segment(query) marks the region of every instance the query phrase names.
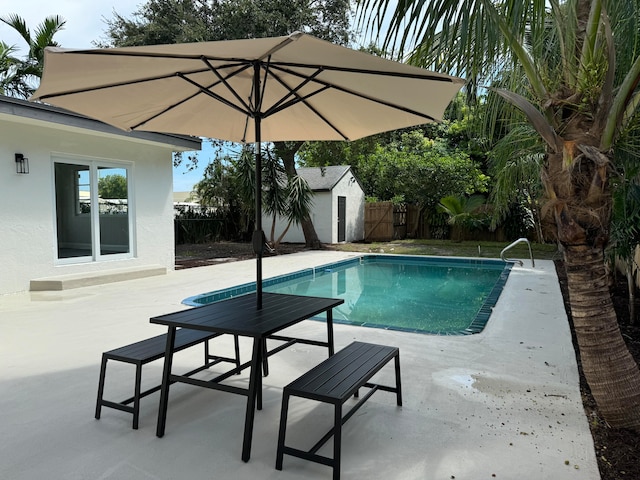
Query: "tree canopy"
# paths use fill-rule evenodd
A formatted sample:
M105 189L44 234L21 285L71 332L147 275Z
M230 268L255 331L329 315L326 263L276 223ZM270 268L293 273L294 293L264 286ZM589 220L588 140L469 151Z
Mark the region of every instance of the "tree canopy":
M150 0L139 7L131 20L116 13L112 19L107 20L106 40L101 42L101 46L125 46L209 41L286 35L298 30L338 44L347 44L349 39L349 0L220 0L213 2L202 2L194 0Z
M124 175L116 174L112 174L99 178L98 183L98 194L100 198L107 199L128 199L128 186L126 177Z

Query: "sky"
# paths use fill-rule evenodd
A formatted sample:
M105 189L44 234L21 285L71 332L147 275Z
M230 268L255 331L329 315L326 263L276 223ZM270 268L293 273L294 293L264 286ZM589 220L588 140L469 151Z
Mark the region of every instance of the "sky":
M56 34L55 38L62 47L69 48L91 48L95 46L91 43L103 39L106 28L105 19L112 19L114 11L125 17L129 17L146 1L128 0L59 0L55 2L48 0L0 0L0 16L4 17L11 14L16 14L22 17L31 31L48 16L59 15L66 20L65 28ZM212 150L203 141L203 150L198 153L198 168L188 173L186 166L181 166L174 168L174 191L190 191L195 183L201 180L204 168L212 154ZM10 27L0 21L0 40L10 45L15 45L22 49L26 48L24 40ZM17 55L21 56L25 53L19 51Z

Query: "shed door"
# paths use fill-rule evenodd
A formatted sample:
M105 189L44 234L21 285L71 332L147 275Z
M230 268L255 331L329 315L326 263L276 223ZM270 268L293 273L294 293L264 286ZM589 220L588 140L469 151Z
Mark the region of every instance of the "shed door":
M344 242L346 239L346 197L342 196L338 196L338 242Z

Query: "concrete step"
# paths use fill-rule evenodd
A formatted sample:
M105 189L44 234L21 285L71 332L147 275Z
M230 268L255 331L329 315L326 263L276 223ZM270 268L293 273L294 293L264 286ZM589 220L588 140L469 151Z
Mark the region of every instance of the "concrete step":
M133 267L114 269L105 271L81 273L39 278L30 281L30 291L58 291L123 281L159 275L164 275L168 272L166 268L158 265Z

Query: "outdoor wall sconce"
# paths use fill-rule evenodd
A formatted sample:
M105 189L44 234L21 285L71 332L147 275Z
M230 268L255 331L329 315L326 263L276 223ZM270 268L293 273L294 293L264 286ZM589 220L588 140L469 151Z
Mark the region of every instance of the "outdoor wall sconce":
M16 173L21 174L28 174L29 172L29 162L28 158L24 157L24 155L20 153L15 153L16 171Z

